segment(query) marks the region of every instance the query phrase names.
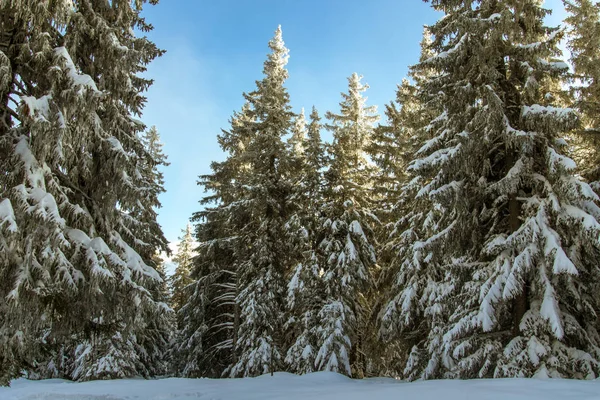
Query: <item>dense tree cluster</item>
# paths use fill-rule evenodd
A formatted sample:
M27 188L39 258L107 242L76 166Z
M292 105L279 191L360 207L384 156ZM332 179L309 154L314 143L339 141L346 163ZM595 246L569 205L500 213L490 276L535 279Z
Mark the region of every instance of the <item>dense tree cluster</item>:
M286 85L288 53L279 27L271 39L262 77L217 137L226 159L211 164L211 173L199 178L207 194L179 241L174 275L167 282L157 253L168 248L155 214L164 188L160 167L167 165L155 127L148 129L138 120L150 82L141 76L146 64L163 52L133 32L152 29L139 15L144 1L66 0L0 2L2 33L0 43L0 299L0 378L5 383L25 370L29 377L65 377L76 380L170 374L188 377L242 377L284 371L300 374L328 370L354 377L385 375L413 379L516 377L560 377L592 379L600 375L600 184L598 142L600 114L600 5L590 0L565 0L566 30L543 25L548 12L538 0L428 0L444 17L424 30L420 59L397 88L396 98L384 108L384 122L364 95L369 86L354 72L335 112L293 113ZM559 44L564 39L572 58L563 62ZM330 144L321 139L325 130L333 135Z
M351 76L337 113L327 111L324 125L314 108L308 123L304 114L292 115L285 87L287 53L278 29L256 91L245 95L247 102L220 137L227 161L213 165L214 173L202 179L214 206L197 214L196 227L200 244L193 287L205 295L191 298L181 316L197 328L184 327L183 337L201 338L201 350L184 361L184 376L251 376L279 370L301 373L330 369L354 377L383 374L411 379L539 376L593 378L600 373L600 337L598 333L600 220L596 187L597 76L599 6L591 1L564 1L568 14L566 31L544 26L547 11L535 0L517 1L501 0L455 1L435 0L430 4L445 16L424 31L421 58L398 87L396 99L385 108L386 121L375 127L378 116L362 94L367 87L356 73ZM206 370L208 343L218 343L222 368ZM572 55L573 70L561 59L558 45L565 36ZM225 295L215 288L226 285L228 308L207 307ZM334 136L331 144L321 143L320 130L326 127ZM206 278L212 275L225 277L224 282ZM207 311L197 320L200 304Z

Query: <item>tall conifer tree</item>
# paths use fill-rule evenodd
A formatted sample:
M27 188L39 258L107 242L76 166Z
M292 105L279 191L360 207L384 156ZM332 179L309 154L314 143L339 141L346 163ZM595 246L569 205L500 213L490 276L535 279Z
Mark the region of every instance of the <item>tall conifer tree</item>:
M580 163L582 173L590 182L596 193L600 193L600 169L599 165L600 157L600 3L590 0L563 0L567 13L566 22L568 29L567 44L571 54L571 63L574 69L569 87L573 95L574 107L581 113L582 125L577 131L577 142L575 155Z
M147 171L147 166L159 163L148 151L140 136L146 126L133 116L140 116L145 100L143 93L152 82L140 76L146 65L163 52L145 37L136 37L132 27L146 32L153 28L139 15L144 1L133 2L49 1L4 2L0 5L3 33L0 56L2 125L0 132L0 168L5 172L0 177L0 275L3 282L0 297L8 300L0 318L0 346L10 358L1 362L0 375L13 375L25 364L30 367L46 362L48 355L41 352L41 335L45 349L67 348L69 361L60 366L62 374L75 379L129 376L149 372L140 360L138 346L147 347L136 341L136 335L168 310L165 304L154 299L150 290L160 283L160 275L148 264L155 251L164 247L165 242L152 209L157 203L156 197L162 188Z
M290 209L289 199L290 185L288 170L290 166L290 158L282 138L290 132L293 116L289 102L289 94L284 86L288 73L285 67L288 60L288 50L284 47L280 26L269 44L271 51L264 64L263 79L256 82L257 89L245 95L255 119L251 126L254 133L246 148L244 161L248 169L243 178L244 188L241 198L249 214L247 223L239 232L244 248L249 249L247 257L239 264L237 276L240 290L236 298L240 308L240 320L235 351L236 360L230 371L232 376L252 376L283 369L284 347L283 325L285 321L285 279L290 267L294 238L286 226Z
M192 227L189 223L183 232L184 234L180 239L179 245L173 261L177 264L173 275L171 278L171 303L173 308L176 312L180 310L182 306L188 302L188 290L186 289L192 282L190 275L193 263L194 251L194 240L192 234Z
M177 373L187 377L221 377L235 361L235 352L240 319L240 309L236 299L239 291L238 278L238 269L241 262L246 259L248 250L244 246L239 231L247 223L248 213L241 197L244 190L244 177L248 169L248 164L245 160L247 146L254 134L252 127L255 119L247 102L239 112L235 112L230 122L231 126L229 130L223 130L218 139L220 146L228 156L224 161L211 163L212 174L201 176L199 184L212 194L200 201L206 208L194 214L193 220L196 224L196 237L199 243L191 277L194 282L189 288L187 301L177 314L181 325L180 339L176 348Z
M330 167L326 174L327 185L323 210L323 238L319 245L325 261L323 274L324 288L324 303L318 315L320 325L318 329L316 366L318 370L336 371L351 376L362 376L364 369L364 362L361 352L361 343L364 339L365 318L368 311L367 293L372 287L372 268L376 261L372 230L372 226L377 220L371 211L370 178L370 165L366 155L366 149L372 139L373 125L378 119L375 106L366 106L366 98L361 94L369 87L360 83L361 77L355 73L349 79L348 93L342 93L341 109L340 114L328 112L326 116L333 122L327 127L333 132L334 140L330 150L332 159Z
M289 222L300 227L300 235L297 264L288 285L287 302L291 312L288 324L291 341L285 360L290 370L297 373L309 373L315 370L317 332L320 323L318 313L323 304L323 287L322 270L324 264L322 255L318 248L323 231L322 227L323 221L321 210L323 203L323 171L325 163L324 145L321 140L321 124L317 110L313 107L303 143L303 151L296 169L291 199L295 202L295 210Z
M567 71L564 63L556 59L560 30L542 25L547 11L536 1L437 1L431 4L447 15L432 27L434 55L415 68L432 68L437 72L421 89L427 98L440 97L444 110L424 128L433 138L424 142L410 168L425 219L418 219L401 234L411 239L410 249L401 266L398 279L400 291L387 308L397 316L391 323L402 332L419 318L430 327L428 337L414 345L405 370L409 378L534 376L595 377L598 372L597 287L598 268L593 261L600 250L596 239L600 233L598 199L590 187L575 176L575 163L564 155L561 135L577 126L576 111L559 107L552 86Z

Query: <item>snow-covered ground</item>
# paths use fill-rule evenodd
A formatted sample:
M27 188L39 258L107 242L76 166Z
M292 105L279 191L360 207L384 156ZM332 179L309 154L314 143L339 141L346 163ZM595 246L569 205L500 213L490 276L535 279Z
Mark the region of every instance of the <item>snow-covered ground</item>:
M76 383L60 380L30 381L22 379L13 381L11 388L0 388L0 400L7 400L165 400L169 399L230 400L272 400L276 399L289 400L333 399L348 400L360 399L373 400L510 400L585 400L600 399L600 380L588 381L520 379L431 381L408 383L387 379L352 380L338 374L322 372L303 376L279 373L272 377L267 375L255 378L214 380L208 379L176 379L147 380L137 379Z

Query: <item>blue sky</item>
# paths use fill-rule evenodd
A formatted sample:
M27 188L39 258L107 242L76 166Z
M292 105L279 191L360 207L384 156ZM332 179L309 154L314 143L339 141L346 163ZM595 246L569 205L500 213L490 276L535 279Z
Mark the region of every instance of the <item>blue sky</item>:
M337 111L341 92L346 90L348 76L355 72L364 75L363 81L372 87L366 92L370 103L383 110L383 105L394 98L395 87L407 73L408 66L417 61L423 25L433 23L440 16L421 0L197 0L163 0L156 6L146 6L144 17L156 27L148 36L168 53L150 65L148 75L156 81L147 94L148 102L142 119L149 125L157 126L171 165L164 170L167 192L160 197L163 206L159 212L159 221L168 240L175 241L193 213L201 208L198 202L204 195L202 188L196 185L198 175L210 173L210 161L224 159L215 137L222 128L227 128L229 116L243 104L242 92L252 90L256 80L261 78L262 65L268 51L267 44L277 26L281 23L285 44L290 50L288 87L293 108L297 113L302 106L309 110L314 104L322 115L328 110ZM548 0L546 6L556 10L548 23L558 25L564 15L561 0Z

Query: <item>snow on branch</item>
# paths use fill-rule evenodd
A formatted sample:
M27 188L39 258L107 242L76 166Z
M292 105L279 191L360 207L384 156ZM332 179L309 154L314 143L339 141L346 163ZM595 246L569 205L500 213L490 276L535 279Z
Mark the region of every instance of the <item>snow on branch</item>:
M81 86L91 90L95 92L100 93L96 85L96 84L90 76L86 74L79 74L74 64L70 55L65 47L59 47L54 50L56 56L64 60L68 75L71 79L75 86Z
M9 232L17 232L17 226L12 205L9 199L5 199L0 202L0 229L6 224Z

